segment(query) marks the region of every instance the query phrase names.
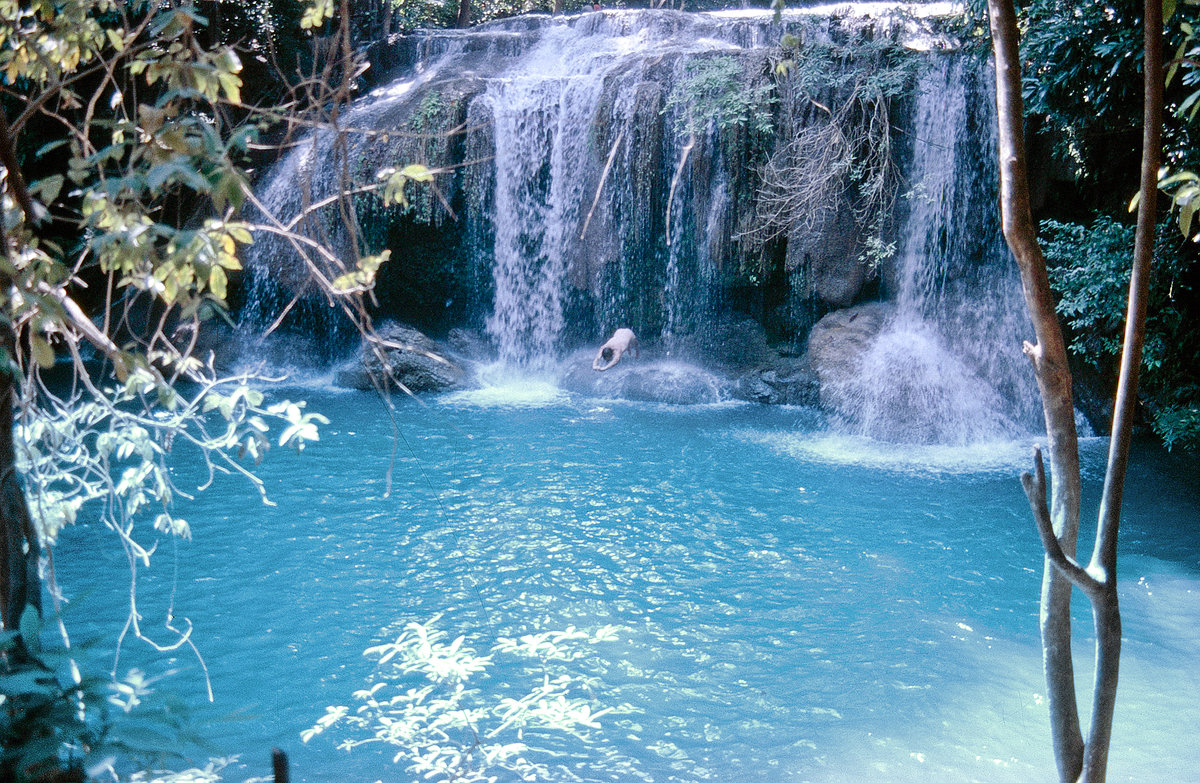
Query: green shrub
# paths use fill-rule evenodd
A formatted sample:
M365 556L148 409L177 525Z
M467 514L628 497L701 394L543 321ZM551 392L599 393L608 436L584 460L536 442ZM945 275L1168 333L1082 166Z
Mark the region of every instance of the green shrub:
M1196 299L1190 283L1198 270L1194 249L1182 240L1172 220L1158 226L1151 279L1140 391L1154 428L1166 445L1194 449L1200 445L1200 328L1195 316ZM1040 228L1052 286L1060 298L1057 308L1068 327L1072 352L1097 367L1112 366L1120 355L1132 261L1134 229L1102 214L1089 225L1046 220Z

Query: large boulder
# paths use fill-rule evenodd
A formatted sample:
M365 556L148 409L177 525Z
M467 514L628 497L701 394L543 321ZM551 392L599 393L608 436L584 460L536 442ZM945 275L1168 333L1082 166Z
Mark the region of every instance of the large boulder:
M681 339L681 354L704 366L730 371L746 370L769 361L774 355L768 345L766 334L762 325L753 319L746 317L739 319L718 320Z
M388 380L413 392L444 391L461 388L466 380L466 373L463 367L446 356L437 343L416 329L398 323L384 323L377 329L375 335L364 339L364 343L352 365L336 374L335 383L340 386L362 390L375 389L373 378Z
M803 267L808 273L805 279L809 294L829 305L839 308L847 307L855 301L869 277L869 269L861 258L860 232L851 205L841 198L837 207L822 215L816 226L808 229L797 226L788 233L785 264L789 273Z
M878 301L832 312L821 319L810 332L806 357L819 382L819 400L822 407L830 411L843 411L852 403L845 398L848 389L852 388L861 368L863 355L872 347L895 307Z

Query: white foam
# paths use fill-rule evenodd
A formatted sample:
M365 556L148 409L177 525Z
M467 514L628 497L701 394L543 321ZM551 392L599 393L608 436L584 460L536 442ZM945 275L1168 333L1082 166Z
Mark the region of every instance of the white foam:
M936 474L962 474L1028 470L1030 466L1033 440L994 440L965 445L921 445L888 443L860 436L828 433L802 433L743 431L736 434L749 442L756 442L781 454L806 461L838 465L849 465L893 472Z
M482 383L479 388L453 392L439 397L438 402L443 405L483 408L533 408L548 407L565 404L569 399L568 393L561 389L551 376L527 373L497 363L480 368L477 379Z

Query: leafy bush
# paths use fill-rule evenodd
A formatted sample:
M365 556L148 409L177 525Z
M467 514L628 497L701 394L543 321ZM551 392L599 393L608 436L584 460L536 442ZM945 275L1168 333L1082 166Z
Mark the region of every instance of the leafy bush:
M154 690L158 677L150 677L133 668L121 679L81 672L77 650L63 644L47 644L43 638L47 626L32 607L25 608L17 628L0 631L0 780L19 782L45 780L80 780L106 772L115 775L113 766L118 756L146 765L160 764L167 759L180 759L180 749L200 743L191 729L187 706Z
M1182 242L1174 225L1168 220L1158 227L1152 272L1140 390L1155 429L1168 447L1177 445L1191 449L1200 445L1200 329L1195 318L1195 296L1191 284L1200 268L1191 245ZM1042 239L1053 288L1060 297L1057 310L1069 326L1071 351L1097 367L1110 366L1120 356L1133 248L1134 229L1100 214L1090 226L1047 220L1041 224Z
M685 77L677 83L667 99L663 112L679 111L677 130L684 135L703 132L711 123L721 130L738 127L747 127L757 133L768 134L772 132L773 122L772 110L775 100L771 84L744 73L742 65L733 57L720 56L698 59L688 64Z

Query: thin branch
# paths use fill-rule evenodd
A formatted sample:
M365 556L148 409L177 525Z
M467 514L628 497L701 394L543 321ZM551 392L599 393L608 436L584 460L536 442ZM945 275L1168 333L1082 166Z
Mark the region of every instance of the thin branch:
M1050 513L1046 498L1046 479L1041 447L1035 446L1033 450L1034 473L1024 472L1020 478L1032 511L1045 553L1053 565L1057 568L1074 584L1090 596L1103 591L1103 584L1093 577L1070 556L1065 553L1054 531Z
M611 148L591 205L580 234L580 240L584 239L596 208L600 199L602 191L612 167L620 144L624 137L625 131L624 126L619 133Z
M682 150L680 161L673 176L670 188L666 210L665 233L666 245L671 246L671 216L674 197L685 166L689 156L695 144L695 135L693 132Z

